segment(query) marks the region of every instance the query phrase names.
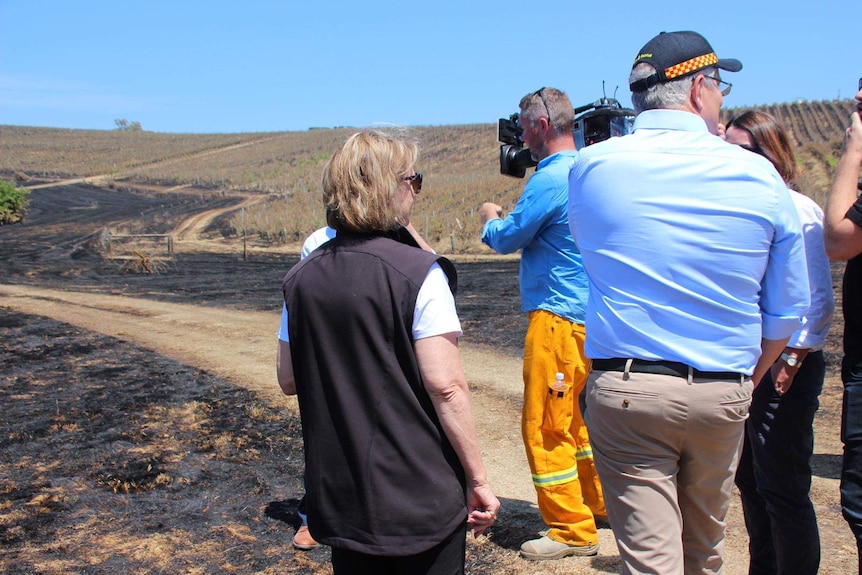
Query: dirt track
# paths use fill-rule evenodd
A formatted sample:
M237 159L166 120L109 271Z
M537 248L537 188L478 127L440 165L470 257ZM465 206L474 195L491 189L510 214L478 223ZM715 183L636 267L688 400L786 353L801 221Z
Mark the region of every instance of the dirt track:
M83 209L71 223L52 220L51 211L43 205L25 227L0 230L4 253L0 253L0 306L53 319L138 345L154 354L200 369L248 392L262 402L296 416L295 400L280 395L274 379L275 334L278 320L278 279L289 263L258 256L257 263L222 257L178 258L172 271L162 276L123 276L110 264L93 259L81 245L84 230L91 230L107 221L82 222ZM466 373L474 391L474 405L485 459L495 490L505 504L490 542L470 551L480 556L474 573L548 574L617 572L619 564L610 529L600 530L601 552L598 558L532 564L516 558L517 543L541 527L519 434L520 363L516 351L524 321L517 309L516 263L490 259L458 263L461 285L458 302L465 329L462 351ZM849 573L855 565L855 546L838 507L838 469L841 454L837 427L841 390L833 369L821 400L822 406L818 415L813 494L820 524L823 547L822 573ZM726 573L745 573L747 542L738 502L734 500L730 513ZM86 207L96 200L106 202L110 195L96 189L89 197L83 190L73 200ZM303 566L301 554L291 559L285 532L285 561ZM218 485L209 492L209 497L233 497L237 494L217 491ZM189 216L176 215L176 220L163 222L171 230ZM276 484L265 486L263 495L284 490ZM106 210L92 210L91 215L110 221ZM133 550L117 546L119 556L133 554ZM241 544L253 550L255 541L240 538ZM64 196L46 191L46 202ZM23 248L50 244L66 248ZM254 526L248 537L263 537ZM316 566L294 572L318 572ZM125 210L116 217L131 217ZM488 347L501 344L500 351ZM237 572L253 572L242 567Z
M42 315L73 325L131 342L186 364L203 369L246 389L275 404L296 410L295 399L282 396L275 380L274 365L278 316L261 312L221 310L215 314L211 308L153 301L144 299L0 284L0 304L28 314ZM529 500L535 499L524 458L512 453L511 441L517 437L518 415L513 407L494 405L501 401L514 403L521 389L519 361L514 358L462 347L463 361L471 384L484 392L478 396L476 410L488 424L508 432L492 431L486 435L496 443L486 451L494 483L506 486L506 496Z

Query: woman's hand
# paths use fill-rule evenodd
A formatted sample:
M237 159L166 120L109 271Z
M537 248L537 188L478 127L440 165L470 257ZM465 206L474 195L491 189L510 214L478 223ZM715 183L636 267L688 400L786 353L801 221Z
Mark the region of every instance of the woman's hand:
M480 535L495 523L501 504L487 483L484 484L468 487L467 495L468 517L467 522L475 537Z

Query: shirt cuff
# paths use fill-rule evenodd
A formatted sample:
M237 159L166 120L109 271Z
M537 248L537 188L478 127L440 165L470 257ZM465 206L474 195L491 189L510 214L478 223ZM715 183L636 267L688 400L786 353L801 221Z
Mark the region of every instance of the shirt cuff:
M801 327L801 318L797 316L777 316L763 315L762 324L762 337L767 340L778 341L791 337Z
M497 249L492 245L492 242L490 236L492 231L496 231L494 227L492 230L492 226L497 226L502 220L499 218L494 218L487 221L483 226L482 230L481 241L493 249Z

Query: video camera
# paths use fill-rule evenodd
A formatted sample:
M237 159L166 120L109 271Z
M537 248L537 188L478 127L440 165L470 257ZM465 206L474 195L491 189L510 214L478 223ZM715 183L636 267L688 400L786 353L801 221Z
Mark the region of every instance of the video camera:
M631 133L635 114L634 110L623 108L616 99L604 97L594 102L573 109L575 116L573 130L575 144L578 149L606 140L614 136L619 136ZM537 165L530 150L525 148L521 138L523 131L520 121L520 113L514 113L508 119L500 118L498 124L498 141L503 143L500 148L500 174L520 178L525 177L526 169Z

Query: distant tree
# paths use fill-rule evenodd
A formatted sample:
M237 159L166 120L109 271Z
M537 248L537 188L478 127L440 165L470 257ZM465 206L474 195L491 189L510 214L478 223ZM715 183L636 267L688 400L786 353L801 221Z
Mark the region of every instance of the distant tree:
M10 182L0 180L0 225L8 224L22 221L27 210L29 190L23 188L19 188L14 184Z
M137 132L142 131L142 127L140 122L136 121L131 122L124 118L114 119L115 125L117 130L122 131L130 131Z

